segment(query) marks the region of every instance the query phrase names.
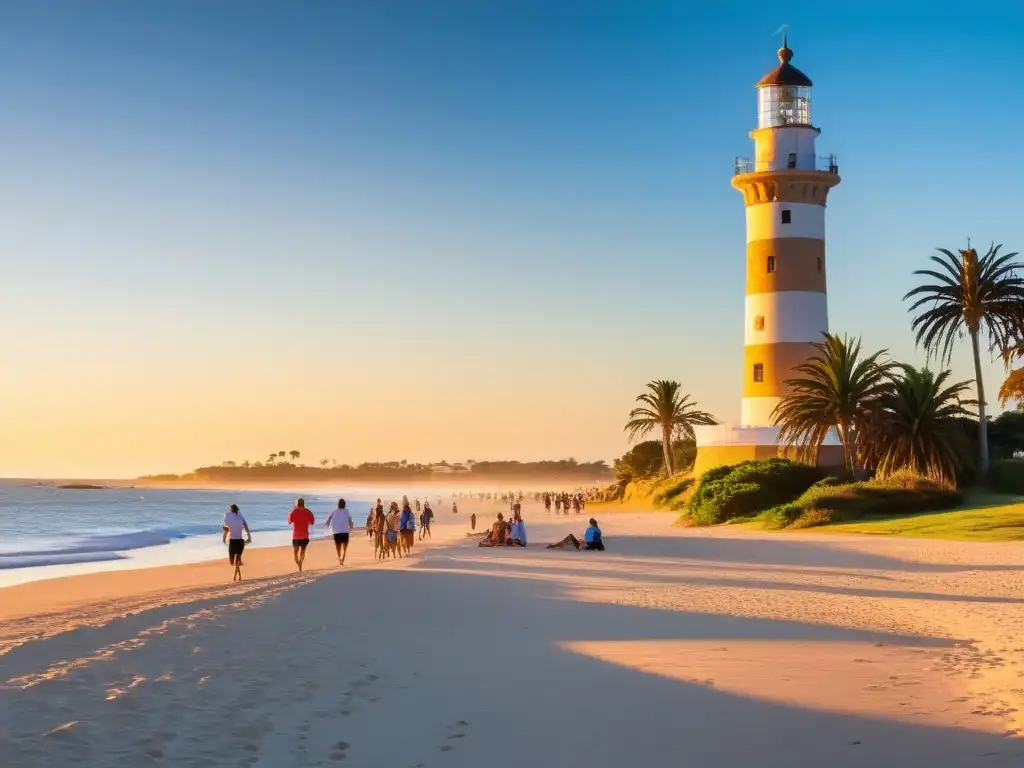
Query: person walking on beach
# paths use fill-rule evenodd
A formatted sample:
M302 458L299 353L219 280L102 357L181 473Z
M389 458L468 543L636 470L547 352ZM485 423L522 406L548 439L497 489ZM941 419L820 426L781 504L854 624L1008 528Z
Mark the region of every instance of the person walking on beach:
M457 515L458 511L457 502L453 501L452 506L452 513Z
M434 514L433 510L430 507L429 502L426 502L423 510L420 534L420 538L431 537L431 524Z
M414 504L415 510L418 513L422 512L421 511L421 504L417 496L414 500Z
M233 581L241 580L242 555L246 543L251 543L251 533L245 519L240 513L237 504L231 504L229 510L224 516L222 523L223 535L222 540L228 544L229 561L234 568ZM245 535L243 539L243 530Z
M410 506L407 502L402 510L399 523L400 533L400 545L406 556L411 555L415 539L415 516Z
M476 514L474 511L471 515L470 519L471 527L471 531L475 531L476 523Z
M398 545L398 528L399 514L397 502L391 502L390 508L385 520L385 552L392 557L401 557L401 551Z
M374 537L375 553L377 559L383 560L387 553L386 530L386 518L381 509L374 511L374 523L375 539Z
M298 498L295 507L289 515L288 522L293 528L293 557L300 573L303 569L303 565L310 537L309 528L315 521L313 514L306 506L303 498Z
M350 534L353 527L353 522L349 511L346 507L345 499L339 499L337 508L329 514L324 526L330 528L333 534L339 565L343 566L347 552Z

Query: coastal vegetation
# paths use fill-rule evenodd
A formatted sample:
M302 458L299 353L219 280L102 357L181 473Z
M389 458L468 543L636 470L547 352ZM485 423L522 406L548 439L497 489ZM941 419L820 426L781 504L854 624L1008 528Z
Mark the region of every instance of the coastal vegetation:
M727 522L755 522L767 528L802 528L860 520L910 516L950 509L964 503L964 488L975 484L997 493L1024 495L1024 392L1024 369L1012 370L999 392L1001 404L1016 400L1019 407L991 421L986 413L980 357L983 344L1008 364L1024 356L1024 282L1016 253L1001 254L1001 246L993 245L982 257L970 246L957 253L940 248L931 268L914 272L929 281L906 293L917 342L931 360L948 365L956 339L970 338L975 367L974 381L951 381L951 371L915 367L890 359L887 350L863 352L860 339L826 333L810 358L795 368L795 376L786 381L787 392L772 414L772 424L780 429L780 443L794 447L788 458L748 461L707 471L694 485L681 523L703 525ZM829 435L837 435L843 450L843 467L832 467L828 476L818 468L821 449ZM1019 519L1000 527L1006 536L1024 536ZM972 383L977 397L969 397ZM924 524L908 527L920 531Z
M952 509L962 500L962 494L950 484L906 472L859 482L842 482L830 477L828 482L815 483L791 502L773 506L758 513L753 519L767 528L805 528L850 520Z
M825 476L818 468L810 464L782 458L764 460L749 460L736 465L716 467L703 474L689 504L689 514L693 524L710 525L747 517L772 506L793 500Z
M992 245L982 258L969 244L956 255L948 249L939 249L939 254L931 257L934 268L915 271L915 275L930 278L935 282L922 284L907 293L904 299L915 299L909 311L916 314L912 323L917 343L931 356L946 364L950 361L954 342L966 334L970 338L975 372L976 401L978 412L978 470L983 477L989 470L989 451L984 386L981 365L981 346L983 339L989 348L1001 352L1005 357L1021 338L1024 302L1024 278L1019 276L1022 266L1016 261L1017 253L1000 254L1001 245Z
M828 527L828 532L974 541L1012 541L1024 539L1024 505L1015 498L983 491L966 493L963 501L954 510L913 514L904 512L877 519L840 523Z
M772 416L773 423L780 427L779 438L781 443L796 446L798 458L817 464L820 447L829 433L834 430L842 443L845 469L852 473L856 466L852 437L863 428L870 404L878 400L888 383L888 376L894 364L884 359L885 349L866 356L862 355L860 341L825 333L823 342L813 345L818 353L794 369L801 376L787 381L790 392L777 406Z
M1024 367L1020 367L1011 370L1002 384L998 393L998 397L1001 406L1005 408L1010 401L1015 401L1015 407L1019 410L1024 409ZM1008 367L1016 361L1024 359L1024 340L1003 351L1003 359Z
M715 426L717 421L711 414L699 409L696 402L688 395L682 394L679 382L666 380L653 380L646 385L648 391L637 396L636 401L642 405L633 409L624 428L631 441L644 436L655 430L660 432L663 460L662 468L666 476L674 475L676 468L673 445L678 440L695 441L694 426Z
M281 451L270 454L267 461L225 461L217 465L200 467L187 474L164 474L143 476L140 480L152 482L227 483L233 484L282 482L299 480L314 482L375 481L400 482L412 480L423 481L439 478L461 482L490 481L520 482L535 478L547 478L584 483L606 482L612 478L612 470L605 461L579 462L572 458L560 460L529 462L507 461L468 461L457 463L443 461L431 464L412 463L405 460L382 462L366 462L356 465L340 464L335 460L321 459L316 466L295 463L301 458L301 452L293 450L289 452Z

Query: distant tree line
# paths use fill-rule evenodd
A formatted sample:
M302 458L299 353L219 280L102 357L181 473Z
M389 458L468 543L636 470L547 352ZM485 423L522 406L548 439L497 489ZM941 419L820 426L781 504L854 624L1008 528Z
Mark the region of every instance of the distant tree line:
M406 460L382 462L366 462L356 465L340 463L332 459L323 458L314 466L298 463L302 452L293 450L272 452L265 461L225 461L218 465L200 467L184 475L168 474L148 475L139 479L155 481L232 482L282 480L403 480L456 477L460 479L483 480L570 477L582 480L602 481L612 478L612 470L605 461L577 462L574 458L533 462L503 461L473 461L450 463L445 461L429 464L411 463Z

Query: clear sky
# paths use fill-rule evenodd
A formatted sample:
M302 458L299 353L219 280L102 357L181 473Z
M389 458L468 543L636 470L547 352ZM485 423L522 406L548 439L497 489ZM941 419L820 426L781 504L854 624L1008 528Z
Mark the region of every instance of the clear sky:
M813 79L819 154L836 153L844 182L828 198L828 247L831 326L918 363L902 297L934 248L998 242L1024 250L1024 219L1019 191L1024 16L1019 3L630 2L521 0L290 2L54 0L0 4L0 476L131 476L299 448L308 460L613 458L627 446L621 429L633 398L651 378L673 378L722 420L738 419L741 389L744 240L743 201L729 184L734 156L751 154L757 79L776 64L774 31L787 22L795 63ZM972 375L966 343L953 363L959 379ZM991 394L1002 380L1000 365L986 367Z

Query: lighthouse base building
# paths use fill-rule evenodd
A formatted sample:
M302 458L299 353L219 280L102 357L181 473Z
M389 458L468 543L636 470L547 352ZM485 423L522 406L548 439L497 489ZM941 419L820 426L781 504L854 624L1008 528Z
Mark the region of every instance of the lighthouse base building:
M811 122L811 79L790 64L793 53L784 42L778 53L780 65L758 82L758 128L750 133L755 145L755 159L736 159L732 184L743 195L746 218L746 295L745 299L743 395L740 424L697 429L696 474L715 466L795 454L793 447L779 444L779 429L771 424L773 412L787 391L787 381L798 376L794 369L816 353L814 346L828 330L825 230L826 201L830 190L841 182L835 157L818 158L815 144L820 131ZM842 446L833 432L819 450L819 465L843 467Z

